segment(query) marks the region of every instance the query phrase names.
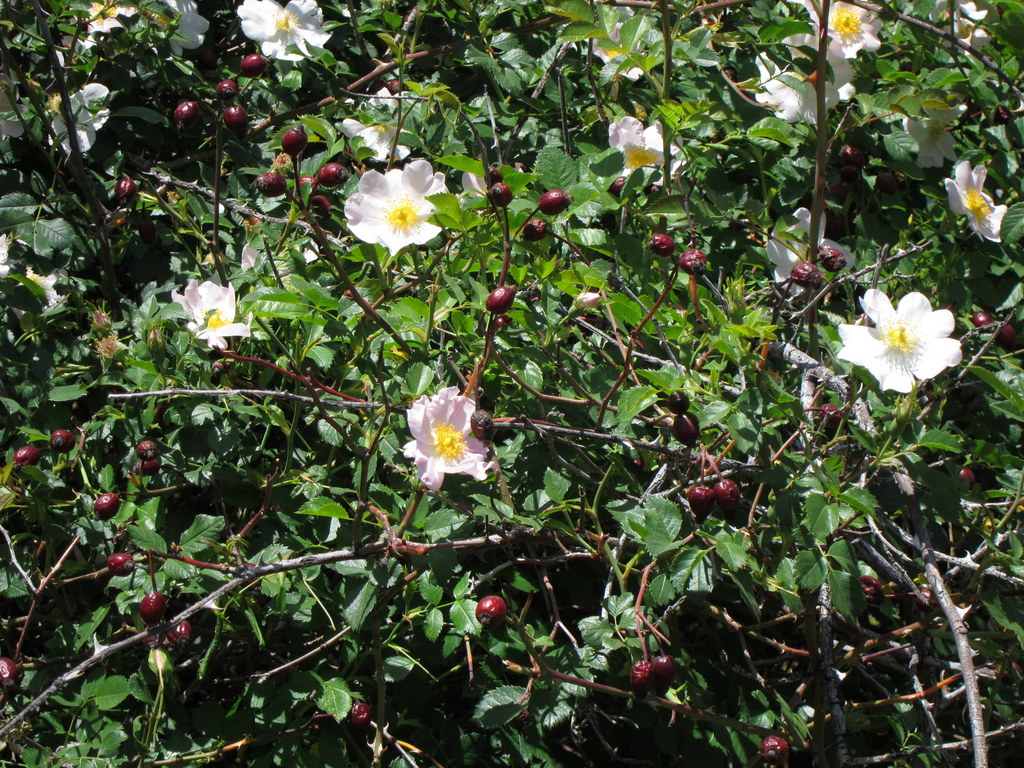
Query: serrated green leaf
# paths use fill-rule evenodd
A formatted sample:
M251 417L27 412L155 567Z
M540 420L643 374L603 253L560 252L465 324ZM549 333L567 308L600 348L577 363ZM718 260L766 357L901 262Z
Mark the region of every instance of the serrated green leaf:
M1024 237L1024 203L1016 203L1008 208L1001 223L1000 234L1001 239L1004 246L1013 245Z
M917 442L918 446L926 447L944 451L957 452L962 451L962 441L957 437L943 430L935 429L926 432Z
M222 517L199 514L186 531L182 533L179 544L183 553L189 556L194 556L203 550L214 546L219 540L219 535L224 526L224 521Z
M478 702L472 718L486 728L495 728L505 725L526 708L526 688L511 686L500 686L487 691Z
M435 607L428 611L424 620L424 632L427 638L432 642L437 640L444 626L444 621L442 612Z
M561 148L549 145L543 148L538 154L534 170L541 184L548 189L564 189L575 184L578 178L578 173L576 162Z
M449 613L449 620L456 632L463 635L478 635L480 628L480 624L475 620L476 601L470 600L456 600L451 607Z
M339 721L347 716L351 708L353 698L346 682L339 678L331 678L323 681L321 693L317 700L317 706L324 712L332 716Z
M101 711L107 711L117 706L129 696L129 687L127 678L119 675L114 675L83 683L81 694L84 701L93 700Z
M816 549L808 549L799 551L795 559L795 573L798 586L806 590L815 590L823 584L828 575L829 570L825 561Z

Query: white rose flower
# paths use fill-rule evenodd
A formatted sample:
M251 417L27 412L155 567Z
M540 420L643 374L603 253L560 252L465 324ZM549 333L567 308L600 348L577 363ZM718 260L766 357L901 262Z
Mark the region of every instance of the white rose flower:
M360 178L358 187L359 191L346 201L345 208L349 228L356 237L365 242L384 245L393 255L406 245L426 243L441 232L441 228L427 222L435 207L425 198L430 195L447 192L443 173L433 173L431 165L425 160L420 159L412 162L401 170L393 169L384 174L374 171L367 171Z
M608 133L610 146L624 153L625 159L624 170L628 172L643 166L656 166L663 162L663 137L660 125L655 124L645 129L642 123L634 117L627 116L609 125Z
M9 253L10 242L7 235L0 235L0 278L4 278L8 276L10 270Z
M950 206L954 213L968 216L971 228L980 236L994 242L1000 242L1001 221L1009 206L1003 205L995 206L992 197L982 192L987 173L985 166L979 165L972 170L968 161L962 161L954 167L954 178L944 180L949 199Z
M98 83L89 83L82 90L70 95L71 110L75 120L75 131L78 138L79 147L82 152L88 151L94 144L97 132L106 122L110 114L107 108L98 106L109 94L107 87ZM66 152L71 152L71 145L61 106L61 97L55 94L46 103L52 115L52 126L57 139Z
M903 119L903 128L918 144L918 166L923 168L928 167L941 167L946 160L956 160L956 154L954 140L951 134L947 129L950 123L959 118L967 109L966 105L960 105L956 108L946 109L925 108L925 116L918 120L907 117Z
M261 44L261 53L270 58L288 61L297 61L312 55L310 47L321 49L330 38L330 34L322 30L322 13L315 0L291 0L283 8L272 0L244 0L237 12L241 20L242 31L248 38Z
M200 285L194 278L187 285L183 295L172 290L171 299L182 306L192 319L187 324L189 329L212 348L223 350L228 346L227 337L232 336L248 337L252 334L248 324L235 322L236 304L233 286L223 287L211 281L206 281Z
M806 77L797 73L783 73L776 64L766 57L758 56L756 61L760 74L760 86L763 91L755 95L756 100L770 109L780 118L791 123L801 120L812 124L816 122L817 106L815 80L821 84L822 77ZM825 82L825 109L833 107L842 99L848 99L852 94L853 88L848 79L851 73L851 69L840 60L830 60L839 86L830 81Z
M54 287L57 280L64 275L57 273L43 276L38 274L29 267L26 271L26 276L43 290L46 300L44 311L50 309L63 301L65 297L57 293Z
M632 51L628 51L621 45L621 31L623 24L632 17L632 10L625 8L618 8L618 13L620 20L612 25L608 30L606 38L591 41L591 49L594 55L606 64L616 58L640 50L636 45ZM628 67L620 73L627 80L636 81L645 73L641 67Z
M955 20L953 26L953 30L956 37L963 42L977 48L984 47L991 39L989 33L976 24L987 17L988 11L978 8L974 2L965 1L954 4ZM949 0L936 0L929 12L929 19L934 22L940 22L950 9ZM946 23L947 29L950 24Z
M344 119L341 126L343 132L349 139L357 136L362 139L366 147L372 150L374 159L381 161L386 161L390 152L392 143L398 131L397 126L375 125L366 126L354 119ZM409 148L399 144L395 146L395 157L401 161L409 155Z
M447 387L431 397L425 395L416 400L407 412L409 429L414 439L403 447L405 457L414 460L421 482L431 490L439 490L445 474L456 473L468 474L479 480L486 479L488 471L494 468L494 463L487 461L487 448L470 433L470 420L477 406L470 398L460 395L458 387Z
M933 378L946 368L960 363L962 358L960 341L949 338L955 325L952 313L945 309L933 311L926 297L917 291L904 296L894 310L888 297L880 291L870 288L861 299L861 305L876 327L841 324L838 329L843 346L836 357L866 368L877 379L882 389L906 393L911 391L915 381Z

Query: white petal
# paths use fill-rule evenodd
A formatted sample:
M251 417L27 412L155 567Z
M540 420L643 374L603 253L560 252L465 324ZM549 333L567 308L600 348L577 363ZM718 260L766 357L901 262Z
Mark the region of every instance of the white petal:
M962 359L962 349L959 341L955 339L942 338L940 339L928 339L920 344L919 352L911 362L911 370L918 379L925 380L933 378L948 367L958 365Z
M837 354L837 358L859 366L870 367L884 353L885 349L876 329L848 324L842 324L837 327L843 346Z
M876 289L868 289L860 300L861 305L868 317L877 325L890 318L895 314L889 298L883 293Z
M904 296L899 302L896 310L900 320L906 323L923 326L928 325L933 314L931 305L927 298L919 292L913 292Z

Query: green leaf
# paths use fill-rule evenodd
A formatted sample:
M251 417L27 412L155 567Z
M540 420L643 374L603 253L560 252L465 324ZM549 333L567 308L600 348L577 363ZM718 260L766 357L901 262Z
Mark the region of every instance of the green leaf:
M478 702L472 718L486 728L495 728L505 725L526 708L526 688L511 686L499 686L488 691Z
M342 613L354 631L358 631L375 605L378 594L377 585L371 580L366 580L355 594L348 599L342 609Z
M641 412L658 401L659 391L652 387L646 387L634 386L622 392L617 403L618 410L617 421L620 426L626 426Z
M545 470L544 481L545 492L550 500L556 503L561 503L564 499L566 493L570 487L570 480L562 476L550 468Z
M30 222L34 219L38 205L32 197L24 193L14 192L0 197L0 229L6 229L19 224Z
M346 682L338 677L323 681L322 691L317 700L317 706L324 712L332 716L339 721L346 717L351 709L353 698Z
M1008 246L1014 244L1024 236L1024 203L1016 203L1008 208L1001 223L1000 234L1003 245Z
M440 635L444 625L443 613L438 608L433 608L427 612L423 625L425 636L432 642L436 641Z
M834 607L839 612L853 621L867 607L863 587L858 578L845 571L837 570L831 570L828 575L828 581Z
M119 705L129 694L128 679L122 676L115 675L85 682L82 686L82 698L86 701L93 700L101 711L109 710Z
M917 442L918 446L953 452L958 452L962 451L962 441L957 437L945 431L937 429L933 429L926 432Z
M296 512L300 514L329 517L333 517L345 519L350 517L349 512L339 504L325 497L317 497L303 504Z
M542 148L538 154L534 170L541 184L548 189L563 189L576 183L578 176L576 164L562 148L550 145Z
M807 590L815 590L823 584L828 574L828 565L816 549L806 549L799 552L796 557L795 569L798 587Z
M465 635L479 635L480 625L475 619L476 601L470 600L458 600L450 607L449 619L455 631L460 634Z
M189 556L195 556L200 552L216 545L220 539L219 535L224 526L224 521L222 517L199 514L188 529L182 533L179 544L183 553Z
M83 387L76 384L74 385L62 385L53 387L49 393L49 397L52 402L66 402L76 400L86 395L88 391Z

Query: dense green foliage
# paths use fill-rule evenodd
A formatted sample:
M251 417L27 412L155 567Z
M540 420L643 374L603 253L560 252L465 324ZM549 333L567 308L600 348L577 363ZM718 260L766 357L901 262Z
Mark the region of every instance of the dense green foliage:
M256 77L240 75L242 58L261 50L232 2L126 0L118 10L79 0L18 0L0 5L0 232L7 255L0 257L0 652L19 673L0 688L0 766L228 765L341 766L759 765L763 737L785 736L791 765L1012 765L1021 749L1024 546L1020 533L1024 380L1012 327L1024 321L1021 79L1024 3L960 4L960 26L932 2L900 2L877 9L879 45L838 61L817 50L817 18L799 3L755 0L698 6L675 2L322 2L324 47L290 49ZM880 386L875 366L845 355L868 288L898 299L913 292L953 314L963 362L945 361L902 392ZM454 386L494 418L490 466L425 483L411 457L409 407ZM361 179L423 159L445 182L427 197L389 198L377 228L428 235L404 246L370 242L353 218ZM818 241L792 219L801 206L854 261L806 289L774 271L769 245L819 261ZM633 692L633 663L662 653L674 656L679 671L660 691ZM943 333L930 326L879 325L891 360ZM950 206L955 169L964 161L989 173L962 213ZM785 98L805 97L803 118L766 107L762 69L776 64ZM630 116L662 133L625 152L609 144L609 127ZM238 304L188 308L189 280L232 287ZM691 489L734 480L741 496L702 515ZM437 430L418 450L464 455L477 444L466 435ZM484 177L495 165L512 203L463 187L463 173ZM168 596L167 623L146 627L138 604L152 590ZM482 627L475 608L488 594L504 597L509 618ZM701 430L691 442L669 406L682 390ZM707 271L692 277L675 262L688 247L707 254ZM537 213L540 195L559 188L572 198L564 212ZM298 183L331 161L343 166L339 185ZM487 298L498 285L517 286L512 307L489 312ZM285 132L300 124L310 140L293 165ZM253 183L272 170L288 180L284 196ZM114 576L106 558L124 551L135 570ZM348 717L355 699L372 705L371 725ZM1008 205L994 239L981 232L997 206ZM673 255L652 252L651 235L671 235ZM62 127L73 109L84 126L73 142ZM121 500L111 518L95 502L109 492ZM429 223L408 221L418 204L434 206ZM221 117L229 104L246 109L233 129ZM823 107L827 81L849 86ZM523 226L536 217L548 223L543 238ZM187 619L191 638L167 635Z

